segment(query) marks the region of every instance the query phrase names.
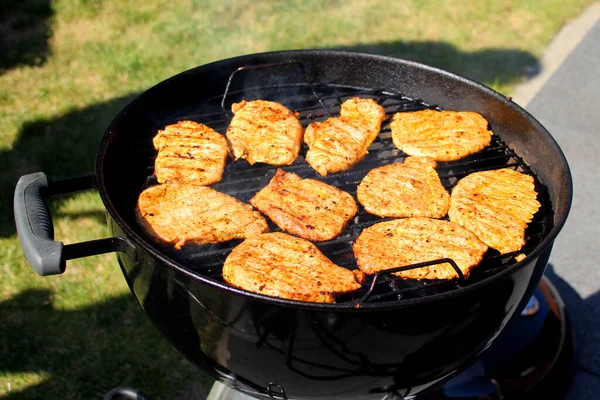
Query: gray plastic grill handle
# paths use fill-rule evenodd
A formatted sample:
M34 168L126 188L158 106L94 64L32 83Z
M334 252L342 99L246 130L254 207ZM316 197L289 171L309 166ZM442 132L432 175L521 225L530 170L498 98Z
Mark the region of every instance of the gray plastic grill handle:
M63 252L63 243L54 241L54 232L52 220L49 209L45 201L48 194L48 181L46 176L42 171L20 177L16 186L14 198L14 213L17 232L25 257L33 269L41 276L59 274L64 272L66 263L62 256Z
M91 175L49 182L43 171L20 177L16 186L14 198L14 212L17 232L25 257L33 269L41 276L60 274L65 271L67 260L114 252L127 252L135 261L138 257L136 249L129 241L121 237L111 237L63 245L63 243L54 241L54 232L52 218L46 200L50 196L57 194L66 193L90 189L96 187L95 177Z

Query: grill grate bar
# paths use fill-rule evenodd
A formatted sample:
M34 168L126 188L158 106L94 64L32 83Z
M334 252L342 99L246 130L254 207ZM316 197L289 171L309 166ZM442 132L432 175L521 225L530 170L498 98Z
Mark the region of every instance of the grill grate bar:
M356 96L369 97L374 99L385 108L386 118L382 125L381 133L371 146L364 160L351 170L323 177L319 176L303 159L308 147L303 145L300 155L292 165L283 167L286 171L296 173L301 176L318 179L355 195L356 187L369 170L379 166L404 160L406 155L394 146L391 140L390 121L394 113L440 108L421 101L412 99L404 95L385 91L343 87L332 85L288 85L291 94L286 98L281 88L247 88L243 91L229 90L228 103L243 99L262 98L281 102L299 114L299 119L304 127L314 121L320 121L339 114L340 104L347 99ZM439 162L437 170L445 189L451 190L462 177L474 172L505 168L512 168L536 177L527 164L509 147L504 143L497 131L493 136L490 146L475 154L454 162ZM471 275L462 285L468 285L507 269L516 263L515 256L522 253L527 255L543 241L553 226L553 213L547 191L536 179L536 186L542 206L530 224L526 233L526 245L518 252L502 255L494 250L489 250L481 264L472 270ZM150 140L159 129L183 119L189 119L206 124L221 133L225 133L231 117L221 109L222 98L215 98L179 114L154 118L154 124L148 131L148 139L132 143L132 157L136 158L144 175L152 175L156 153ZM228 161L222 181L212 187L246 202L274 176L277 167L261 164L251 166L243 160ZM161 249L169 257L204 276L222 281L222 264L231 251L241 241L232 241L225 243L189 247L176 252L172 249ZM368 298L369 303L414 298L454 290L457 286L457 281L406 281L394 276L381 276ZM374 224L392 218L382 218L369 214L359 204L359 211L340 236L330 241L316 244L332 261L341 266L351 269L357 268L351 246L363 229ZM368 279L361 290L351 295L340 296L336 302L352 304L365 295L372 280ZM150 176L143 186L157 183ZM271 231L280 231L275 225L270 223ZM261 93L260 97L252 97L252 93ZM274 96L269 97L270 90Z

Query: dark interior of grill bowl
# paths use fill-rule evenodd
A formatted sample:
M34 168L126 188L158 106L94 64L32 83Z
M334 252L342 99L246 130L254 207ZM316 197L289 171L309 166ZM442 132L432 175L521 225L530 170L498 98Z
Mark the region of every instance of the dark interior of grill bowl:
M356 198L356 188L364 176L373 168L404 160L406 155L392 144L389 122L395 112L416 111L428 108L441 109L435 105L412 99L399 93L329 85L294 84L286 86L247 88L227 92L222 106L222 95L174 111L148 111L146 123L138 127L141 139L130 143L130 164L139 169L137 188L129 197L130 206L124 217L137 233L153 244L135 222L133 211L137 197L144 188L157 183L152 173L156 151L150 142L158 130L181 120L191 120L205 124L224 135L232 116L229 108L233 102L259 99L277 101L299 114L304 128L314 121L322 121L331 116L338 116L341 103L354 96L372 98L385 108L387 116L378 137L369 148L369 152L359 164L350 170L321 177L305 161L307 146L303 145L299 157L292 165L282 167L285 171L295 173L304 178L315 178L350 193ZM464 281L457 280L422 281L401 279L389 274L381 276L366 302L385 302L426 296L447 291L485 279L516 264L515 255L519 253L528 254L540 244L553 227L553 212L547 189L539 181L526 162L501 140L502 135L492 123L491 128L495 133L490 146L479 152L458 161L438 163L437 171L445 188L450 191L459 179L473 172L509 167L534 177L541 207L526 231L526 244L519 252L503 255L492 249L488 250L481 264L472 270L470 277ZM223 243L207 245L189 245L178 251L169 246L153 245L173 260L203 276L222 281L222 265L231 250L242 241L236 240ZM222 180L211 187L247 203L251 197L270 181L278 167L259 163L252 166L243 160L233 161L229 158ZM368 214L358 202L359 212L336 239L316 244L323 253L336 264L351 269L357 268L351 245L365 227L390 219ZM351 304L368 293L373 277L368 277L359 291L337 297L336 302ZM271 231L281 231L267 217Z

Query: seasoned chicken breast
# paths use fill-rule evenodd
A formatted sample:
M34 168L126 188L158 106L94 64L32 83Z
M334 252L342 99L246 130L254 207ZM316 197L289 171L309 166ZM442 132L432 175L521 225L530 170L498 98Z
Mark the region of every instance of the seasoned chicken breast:
M493 132L488 129L488 122L479 114L475 112L466 112L424 110L416 112L400 112L395 114L391 123L392 138L394 145L408 155L417 156L426 156L438 161L454 161L465 157L481 150L490 144Z
M181 121L176 124L168 125L153 138L154 147L159 151L155 161L155 172L158 182L163 183L176 181L194 183L200 185L209 185L221 180L228 155L228 145L224 136L205 125L191 121Z
M305 143L310 147L306 155L306 160L320 175L325 176L329 173L333 173L348 170L360 162L367 153L368 148L378 135L382 122L385 118L385 110L372 99L354 97L345 101L341 106L340 116L328 119L322 122L314 122L307 127L304 138Z
M520 250L525 243L525 232L527 225L541 206L537 199L533 177L513 170L509 168L504 169L476 172L462 178L452 190L449 213L450 220L459 224L470 230L485 243L503 254Z
M412 218L396 219L375 224L363 230L353 245L354 254L359 268L367 274L373 274L379 271L418 263L446 258L452 259L460 269L465 277L468 277L472 268L480 263L488 247L472 233L458 224L448 221L417 217ZM449 263L435 265L393 273L405 279L451 279L459 276Z
M251 206L209 187L174 182L156 185L146 189L140 194L135 212L138 223L147 234L156 241L163 244L174 244L175 249L179 249L187 244L199 244L223 242L234 239L241 239L254 236L268 231L268 226L266 221L258 211L254 211Z
M296 115L286 107L275 102L260 100L246 102L234 103L232 109L234 116L227 130L226 135L233 156L235 160L243 158L250 164L260 162L275 165L288 165L294 162L298 155L300 150L304 131Z
M339 235L349 221L353 218L357 211L357 205L351 195L337 188L313 179L303 179L294 173L287 173L279 168L276 174L267 186L260 190L250 201L252 205L266 215L282 229L297 236L313 241L324 241L332 239Z
M264 234L248 239L233 249L223 265L223 279L231 285L257 293L288 299L315 302L333 302L336 296L359 289L364 276L359 270L354 272L342 267L337 266L321 253L317 247L309 241L279 232Z
M436 218L443 218L448 212L450 196L443 186L435 169L437 163L429 157L407 157L403 163L396 163L383 166L369 171L358 186L357 191L357 199L364 207L367 212L383 217L395 217L400 218L418 216Z

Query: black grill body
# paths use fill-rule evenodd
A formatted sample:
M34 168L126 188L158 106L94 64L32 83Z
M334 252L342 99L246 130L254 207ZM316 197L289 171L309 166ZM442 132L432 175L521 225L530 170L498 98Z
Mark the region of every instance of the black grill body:
M554 239L565 221L571 201L571 177L564 156L548 132L530 115L502 95L467 79L422 65L388 57L332 51L271 52L236 58L202 66L169 79L139 96L116 117L104 136L98 152L96 174L99 190L108 211L108 223L115 237L125 238L135 251L119 253L119 261L130 288L155 325L179 351L194 363L234 382L241 382L268 397L284 388L287 398L383 398L382 393L415 394L457 371L492 342L515 312L521 310L542 276ZM466 159L438 165L443 184L450 190L458 179L473 171L509 167L534 175L542 207L527 233L526 258L517 264L512 255L502 256L491 251L468 280L441 282L409 282L381 275L371 291L371 280L357 295L339 299L335 304L306 303L271 298L230 287L221 280L220 267L236 242L192 248L178 253L151 243L137 226L133 212L140 191L151 182L154 151L150 141L158 129L182 119L196 120L224 133L230 119L229 106L237 100L264 99L278 101L300 114L303 125L337 115L341 101L356 95L375 98L389 113L429 108L477 111L486 117L495 133L491 147ZM391 144L388 119L379 138L372 145L366 158L354 169L320 179L354 194L359 181L371 168L404 159L405 155ZM213 187L245 201L270 181L277 168L229 161L223 180ZM362 209L338 239L318 244L322 251L337 264L356 269L350 245L363 228L383 219L365 213ZM318 177L301 156L292 166L283 168L305 177ZM237 72L238 68L259 66Z

